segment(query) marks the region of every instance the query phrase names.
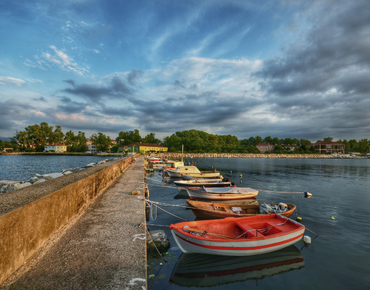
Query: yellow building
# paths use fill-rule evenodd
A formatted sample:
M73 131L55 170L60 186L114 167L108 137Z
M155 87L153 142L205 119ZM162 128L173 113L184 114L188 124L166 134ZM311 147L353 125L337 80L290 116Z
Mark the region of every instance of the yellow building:
M67 147L66 145L58 144L47 144L49 145L45 145L44 150L46 152L52 151L60 153L65 152L67 152Z
M168 150L168 148L157 144L143 143L134 143L127 145L128 149L128 152L140 152L144 153L159 152L167 152Z

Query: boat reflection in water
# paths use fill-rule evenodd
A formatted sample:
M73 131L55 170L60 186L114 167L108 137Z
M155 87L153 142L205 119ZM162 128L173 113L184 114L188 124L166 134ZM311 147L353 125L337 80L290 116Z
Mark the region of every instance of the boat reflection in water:
M304 260L300 252L294 244L281 250L266 254L253 256L236 257L230 256L222 256L198 254L182 254L176 264L170 278L170 283L176 284L180 286L193 287L210 287L225 284L244 281L251 279L258 279L301 268L305 266Z

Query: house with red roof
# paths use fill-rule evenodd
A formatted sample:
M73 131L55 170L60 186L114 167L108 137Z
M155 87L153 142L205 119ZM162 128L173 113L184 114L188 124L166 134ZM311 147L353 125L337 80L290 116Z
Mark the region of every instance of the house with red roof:
M315 147L315 151L322 154L326 154L339 153L344 154L345 152L345 144L343 143L328 141L321 141L311 144Z
M256 145L257 148L257 150L258 148L261 153L265 153L267 151L273 151L275 147L275 145L267 143L261 143Z

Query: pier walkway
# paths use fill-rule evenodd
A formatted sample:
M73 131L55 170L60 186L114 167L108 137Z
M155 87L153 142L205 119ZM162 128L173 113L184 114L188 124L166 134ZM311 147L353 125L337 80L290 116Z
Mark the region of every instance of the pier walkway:
M46 245L0 287L0 289L141 289L147 289L145 224L144 178L144 158L141 156L99 196L82 210L80 214L59 231ZM130 195L131 191L141 190L142 195Z

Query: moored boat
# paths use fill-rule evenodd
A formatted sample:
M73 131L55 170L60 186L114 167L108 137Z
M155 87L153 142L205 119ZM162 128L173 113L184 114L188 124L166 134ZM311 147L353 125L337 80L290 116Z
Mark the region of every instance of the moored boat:
M199 169L195 166L179 166L175 168L167 168L165 172L171 177L181 177L181 174L184 174L188 172L191 173L195 173L200 174L200 173Z
M247 217L219 219L215 220L191 221L183 222L175 224L171 224L170 229L177 244L183 253L194 253L231 256L249 256L263 254L276 251L287 247L299 241L303 236L305 230L305 226L290 219L277 214Z
M186 176L204 177L208 178L209 177L218 177L220 176L220 172L214 171L201 171L195 166L179 166L176 168L172 168L166 169L166 173L171 177L176 177L180 178L185 175Z
M227 179L220 181L221 180L204 179L202 180L178 180L173 182L177 187L177 188L182 190L186 190L186 187L192 188L193 187L231 187L232 183Z
M216 176L207 177L203 176L195 176L187 175L183 175L180 177L184 180L207 180L205 179L212 180L222 180L223 178L223 176L222 175Z
M209 178L216 177L216 178L220 176L220 172L214 171L202 171L199 173L182 173L180 177L184 178L184 176L189 176L199 178Z
M247 187L237 187L219 188L201 187L189 188L191 187L186 187L188 194L191 199L224 200L233 200L240 199L253 198L258 195L258 190Z
M194 214L197 218L210 219L217 219L229 217L242 217L260 215L262 214L260 210L261 205L249 204L251 205L227 204L218 203L210 202L204 202L192 200L187 200L188 205ZM276 204L272 204L274 209L280 212L275 212L286 217L290 217L296 209L296 206L292 204L283 204L280 206Z

